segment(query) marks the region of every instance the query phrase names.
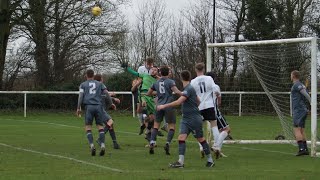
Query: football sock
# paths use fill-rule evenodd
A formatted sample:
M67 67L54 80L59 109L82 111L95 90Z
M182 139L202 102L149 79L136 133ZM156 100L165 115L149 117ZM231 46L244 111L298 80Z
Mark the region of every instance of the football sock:
M204 151L206 155L210 154L210 149L208 144L205 139L203 142L200 142L201 146L202 146L203 150Z
M211 128L213 136L214 136L214 143L217 144L218 139L219 135L219 131L217 126L215 126Z
M139 122L142 124L144 124L144 120L141 112L140 114L139 112L138 116Z
M114 129L113 128L109 130L109 133L111 138L113 142L116 142L116 137Z
M213 162L213 161L210 151L209 145L206 141L205 139L203 142L200 142L203 148L203 150L205 153L207 157L207 161L209 162Z
M93 136L91 130L87 130L86 133L89 144L93 144Z
M179 139L179 148L178 146L179 152L179 156L182 155L184 155L186 150L186 145L185 141L180 141Z
M177 161L181 164L184 164L184 155L179 155L179 160Z
M305 149L304 146L304 145L303 141L299 140L301 141L297 141L298 147L300 152L301 151Z
M174 129L170 129L167 135L167 143L170 144L174 136L175 130Z
M105 136L104 129L100 129L99 132L99 142L104 143L105 141Z
M228 136L228 133L226 131L222 131L219 135L217 143L217 146L218 150L221 150L221 148L223 144L224 139Z
M156 142L156 137L158 133L158 129L157 128L153 128L151 131L151 139L150 143L154 143L155 140Z
M307 142L305 141L303 141L303 145L305 150L308 151Z

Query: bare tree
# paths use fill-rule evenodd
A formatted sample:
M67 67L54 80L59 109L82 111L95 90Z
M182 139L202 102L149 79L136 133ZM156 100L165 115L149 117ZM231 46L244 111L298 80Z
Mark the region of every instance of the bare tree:
M15 10L19 3L20 5L21 1L21 0L12 1L8 0L1 0L0 3L0 50L0 90L2 89L3 85L3 75L5 63L5 60L7 48L10 32L12 28L13 24L11 22L12 14Z
M194 4L187 9L186 9L182 12L183 16L187 19L197 36L198 41L197 45L198 51L198 61L206 62L206 46L207 42L212 42L212 19L211 12L212 8L211 8L209 3L205 1L199 1Z
M220 28L216 28L218 29L218 38L217 42L225 42L225 36L235 42L240 42L240 37L243 33L242 31L244 24L246 16L246 0L225 0L223 1L219 1L217 7L219 9L223 12L224 16L219 16L219 19L221 19ZM236 75L239 62L239 57L237 48L231 52L221 49L220 53L222 56L223 61L221 71L219 74L220 78L224 81L221 82L226 86L228 86L224 88L233 87L234 85L234 80ZM229 74L228 78L228 82L224 82L226 74ZM230 56L225 53L229 53L232 57L231 61L226 59ZM231 68L231 72L226 71ZM228 63L229 64L233 67L229 67Z
M154 57L157 61L161 63L161 61L165 47L167 36L168 24L167 26L168 18L166 12L166 7L164 1L160 0L155 0L151 1L145 1L139 8L139 12L137 15L137 19L136 30L133 30L132 34L133 46L135 53L136 53L134 62L140 62L149 57Z
M108 68L113 60L110 54L110 47L113 43L111 42L114 35L123 30L123 21L118 9L119 4L126 2L125 0L119 1L104 1L99 4L103 10L102 16L94 17L91 13L91 8L95 5L95 1L90 0L85 3L80 0L69 0L65 1L61 0L54 0L50 1L42 0L28 0L21 4L19 9L16 13L15 19L17 26L15 27L16 33L26 38L34 43L34 57L37 69L37 81L40 87L46 87L50 84L60 83L72 80L73 76L79 74L88 67L94 67L98 69L102 67Z

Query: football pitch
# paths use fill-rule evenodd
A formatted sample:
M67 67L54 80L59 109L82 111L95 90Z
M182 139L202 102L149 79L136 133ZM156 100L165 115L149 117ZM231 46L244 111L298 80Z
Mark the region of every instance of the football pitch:
M124 113L115 112L111 114L115 122L115 130L121 149L113 149L109 134L106 134L106 141L107 151L104 157L97 156L91 157L83 126L83 118L75 117L74 112L68 113L33 113L24 118L21 114L5 113L0 113L0 179L122 179L155 179L159 180L194 179L292 179L320 179L320 158L311 158L310 156L296 157L297 147L292 145L252 145L224 145L223 152L227 157L216 160L216 166L212 168L205 168L206 159L201 159L198 145L193 137L189 137L186 143L187 147L185 159L185 169L168 169L168 164L177 160L178 156L178 144L176 140L178 132L178 127L171 148L171 156L165 155L163 148L165 141L165 137L158 137L157 142L158 147L154 149L156 154L150 155L143 135L138 136L139 124L136 118L131 117L130 113ZM281 131L280 122L276 117L246 116L241 117L233 116L226 116L231 128L231 134L234 139L274 139ZM97 139L97 132L94 128L94 138ZM306 126L310 126L309 120Z

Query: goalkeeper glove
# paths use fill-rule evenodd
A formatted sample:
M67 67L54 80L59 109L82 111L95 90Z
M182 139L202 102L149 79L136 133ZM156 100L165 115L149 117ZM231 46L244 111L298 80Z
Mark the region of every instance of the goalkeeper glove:
M127 62L123 62L121 65L121 67L126 69L128 67L128 63Z

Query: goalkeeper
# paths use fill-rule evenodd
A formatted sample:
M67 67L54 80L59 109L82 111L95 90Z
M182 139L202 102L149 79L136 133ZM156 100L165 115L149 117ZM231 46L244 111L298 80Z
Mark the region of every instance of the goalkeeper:
M148 131L146 139L149 141L151 132L150 131L153 125L150 123L154 121L155 117L155 103L153 97L147 96L146 94L151 86L156 82L158 73L158 68L156 67L155 66L150 69L150 75L145 73L141 74L133 70L132 68L128 67L128 63L124 63L120 66L126 69L127 71L135 76L140 77L142 80L142 84L140 90L140 95L139 99L141 100L141 104L143 108L146 113L148 118L144 121L145 125L149 131Z
M307 93L305 85L301 83L300 78L300 72L296 70L295 70L291 72L291 79L293 83L293 85L291 89L291 95L292 103L291 101L293 112L293 119L294 133L298 146L299 150L296 156L309 155L309 153L306 140L305 127L305 122L307 117L308 111L307 106L305 102L306 99L310 105L310 103L311 99L308 93Z

